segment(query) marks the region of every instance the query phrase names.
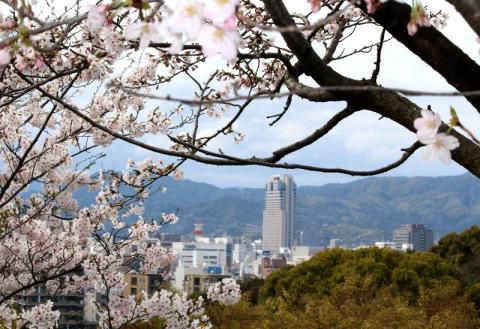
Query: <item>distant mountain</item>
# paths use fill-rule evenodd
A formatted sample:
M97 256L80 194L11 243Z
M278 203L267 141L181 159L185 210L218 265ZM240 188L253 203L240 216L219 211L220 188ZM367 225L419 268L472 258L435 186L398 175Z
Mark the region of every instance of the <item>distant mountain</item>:
M451 231L461 231L475 224L480 224L480 180L472 175L466 174L461 176L429 178L425 177L404 178L400 177L368 178L345 184L330 184L322 186L304 186L297 188L297 212L298 232L303 231L304 244L326 245L331 237L354 243L369 243L375 240L391 238L392 230L403 223L422 223L433 229L437 238ZM236 236L245 235L256 238L261 236L261 228L264 193L263 189L241 188L219 188L212 185L185 180L181 181L165 178L160 181L160 185L167 188L167 192L154 192L145 204L147 218L156 217L163 212L177 212L180 220L177 224L165 228L166 232L188 234L192 231L193 223L203 222L206 235L216 235L227 234ZM80 193L81 204L88 204L94 199L88 193Z

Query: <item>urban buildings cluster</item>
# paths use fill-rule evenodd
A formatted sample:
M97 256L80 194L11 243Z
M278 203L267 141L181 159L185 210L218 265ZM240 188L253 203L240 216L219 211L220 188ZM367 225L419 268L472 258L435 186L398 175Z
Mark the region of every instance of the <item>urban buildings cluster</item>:
M341 239L331 239L329 246L322 247L301 245L301 233L297 236L296 213L296 184L290 175L274 175L265 185L265 201L263 213L263 222L262 239L254 240L243 237L208 237L204 235L204 224L195 224L189 239L177 234L157 233L144 242L153 244L160 243L164 248L173 249L176 253L176 261L156 274L142 274L133 266L125 267L124 277L125 283L124 296L133 295L140 299L143 293L151 294L159 289L168 287L188 295L205 292L209 287L225 278L234 278L238 280L247 280L253 278L264 278L273 272L287 265L295 265L307 260L324 248L344 248ZM97 305L103 303L105 296L96 291L84 291L55 297L53 302L61 314L59 329L80 328L95 328L98 322ZM355 246L359 248L375 246L381 248L388 248L404 251L427 251L433 244L433 232L420 224L407 224L401 226L393 232L392 241L376 242L369 246ZM35 291L18 299L19 306L28 307L47 301L46 287L38 286Z

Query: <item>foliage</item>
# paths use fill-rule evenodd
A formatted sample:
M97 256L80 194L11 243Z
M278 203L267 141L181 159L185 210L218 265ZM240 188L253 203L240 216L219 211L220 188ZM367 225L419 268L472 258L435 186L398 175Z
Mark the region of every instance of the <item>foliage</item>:
M459 276L459 272L456 267L435 254L429 253L402 253L387 249L370 248L353 251L340 249L335 249L319 253L307 262L302 263L294 267L281 269L269 276L261 290L260 299L265 302L268 298L280 297L289 302L300 305L305 304L301 299L308 295L321 297L327 295L340 284L354 280L359 284L372 291L383 288L388 288L393 293L412 301L417 299L422 288L429 288L439 283L444 284L455 281Z
M450 233L446 235L439 241L437 245L432 248L432 252L436 253L442 257L451 261L455 264L462 270L463 280L469 283L480 282L480 228L477 226L472 226L471 228L460 233Z
M307 328L331 328L346 329L365 328L378 329L391 328L406 329L429 328L443 328L474 329L480 327L480 319L469 295L463 293L458 270L453 264L432 253L401 253L386 249L373 248L353 251L337 249L321 252L311 259L295 267L291 267L274 272L266 279L261 291L262 304L251 305L248 295L243 297L240 304L229 306L208 305L207 312L215 328Z

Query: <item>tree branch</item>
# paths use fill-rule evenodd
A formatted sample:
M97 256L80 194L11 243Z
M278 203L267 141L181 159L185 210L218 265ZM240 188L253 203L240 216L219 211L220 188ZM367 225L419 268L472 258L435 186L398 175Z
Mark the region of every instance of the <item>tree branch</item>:
M382 4L371 16L375 21L381 25L397 40L419 57L447 80L447 82L460 91L470 91L480 89L480 66L475 63L472 59L434 27L421 27L413 37L409 35L407 29L407 25L410 19L411 7L407 4L394 1L389 1ZM480 112L480 96L469 96L465 98ZM362 1L359 6L366 13L366 6L365 1Z
M464 18L469 24L474 31L480 36L480 2L477 0L446 0L451 3Z
M415 129L413 125L414 120L419 117L421 108L412 102L392 91L383 90L380 89L376 91L353 91L347 92L339 91L334 94L346 100L351 107L355 109L367 109L373 111L398 123L414 133ZM284 32L282 35L285 41L294 54L298 59L306 74L310 76L320 85L327 85L362 86L363 82L345 77L326 65L315 52L311 46L301 33L295 32ZM460 146L452 152L452 158L469 171L480 178L480 147L467 138L452 129L451 134L459 140ZM288 26L294 24L293 20L282 1L270 0L263 0L266 8L275 23L280 26ZM445 131L449 128L444 123L441 128L441 131Z

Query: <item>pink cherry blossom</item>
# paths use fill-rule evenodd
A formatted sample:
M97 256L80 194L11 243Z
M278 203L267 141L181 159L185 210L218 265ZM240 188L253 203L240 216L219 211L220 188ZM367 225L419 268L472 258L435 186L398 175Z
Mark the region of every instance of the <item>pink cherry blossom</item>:
M173 13L168 19L168 25L173 33L185 33L187 37L191 39L195 38L198 34L202 24L203 16L203 4L196 0L176 0L170 1L167 4Z
M430 138L434 137L437 133L442 121L439 115L435 113L430 110L425 110L425 109L421 111L422 118L417 118L414 122L414 126L417 130L417 134L418 138Z
M2 24L0 24L0 30L5 29L12 29L18 26L18 25L16 21L12 19L8 19Z
M235 29L237 27L238 21L237 17L235 15L231 15L223 24L223 28L224 27L228 29Z
M199 43L201 44L204 55L208 57L212 57L217 54L221 54L224 58L228 60L232 60L236 58L237 54L237 48L240 43L240 36L236 30L228 29L223 28L208 24L204 26L199 36Z
M205 0L205 17L215 22L224 22L230 17L235 14L237 5L238 5L238 0Z
M95 32L101 28L107 21L106 15L107 11L107 7L105 6L91 6L91 7L88 13L87 20L86 19L87 26L90 32Z
M174 172L174 176L175 180L182 180L184 177L183 171L179 170L175 170Z
M420 139L420 142L426 144L424 155L425 159L430 161L437 158L445 164L449 164L451 160L451 151L455 149L459 146L459 142L457 138L453 136L447 135L444 133L439 133L433 137Z
M3 48L5 49L0 49L0 67L4 67L4 66L8 65L11 59L10 50L9 48Z
M319 11L321 7L322 3L322 0L309 0L311 7L311 11L314 12L314 13Z
M46 68L45 62L43 60L41 56L37 56L35 60L35 68L42 71L43 70Z

